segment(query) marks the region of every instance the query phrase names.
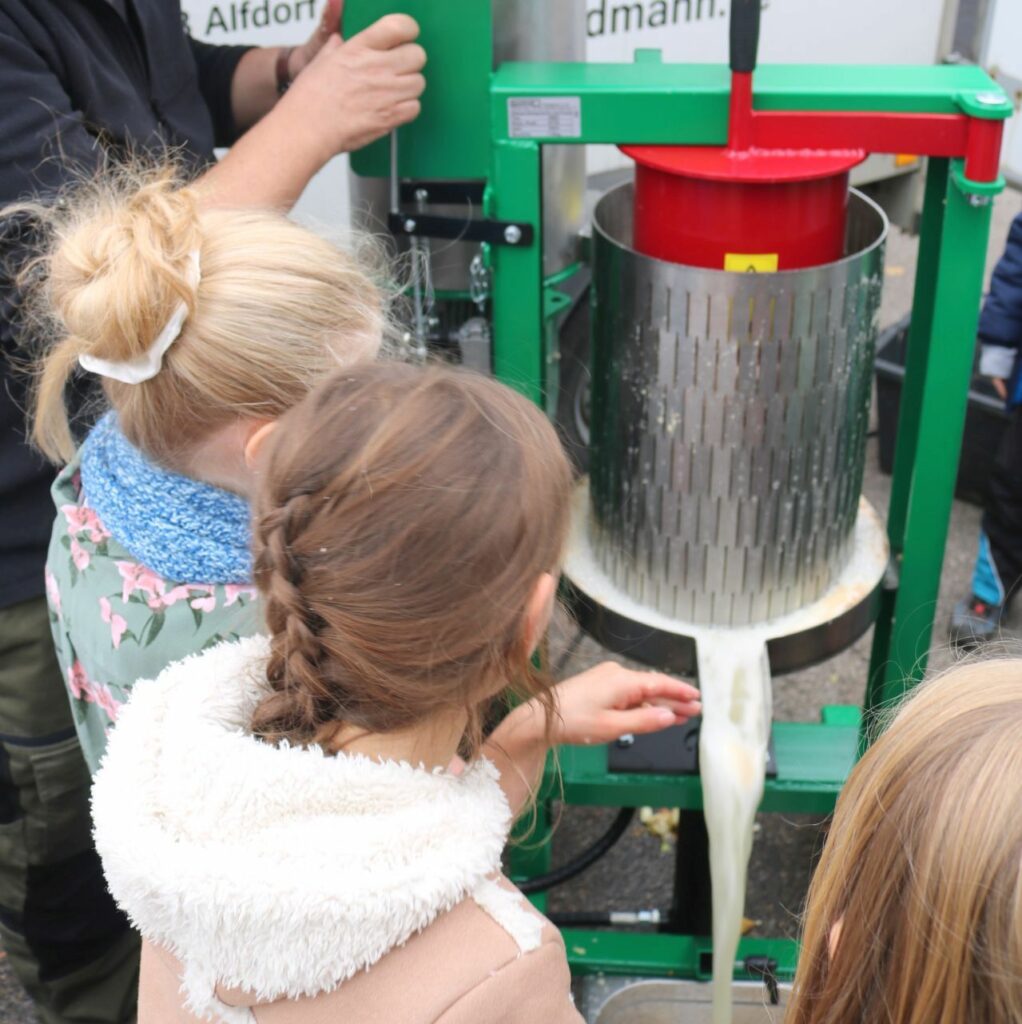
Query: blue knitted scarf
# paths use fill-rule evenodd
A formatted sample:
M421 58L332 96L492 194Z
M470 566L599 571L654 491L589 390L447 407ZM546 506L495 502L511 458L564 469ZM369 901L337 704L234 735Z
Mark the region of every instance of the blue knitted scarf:
M250 507L246 500L229 492L158 467L131 445L120 431L115 414L109 413L94 427L81 448L81 476L84 495L114 539L141 563L170 581L185 583L249 583L253 577L250 550Z

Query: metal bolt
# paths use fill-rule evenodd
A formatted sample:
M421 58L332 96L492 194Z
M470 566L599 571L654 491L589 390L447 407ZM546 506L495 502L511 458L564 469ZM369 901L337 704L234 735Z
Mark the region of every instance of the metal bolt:
M974 96L975 102L984 106L1001 106L1004 102L1004 97L1002 94L990 91L978 93Z
M505 229L504 234L505 241L509 244L514 245L521 241L522 235L521 229L516 225L512 224L507 226Z
M415 191L415 199L420 203L425 203L428 199L428 192L425 188L420 188Z
M404 223L403 228L407 234L412 234L415 230L417 225L414 219L408 218Z

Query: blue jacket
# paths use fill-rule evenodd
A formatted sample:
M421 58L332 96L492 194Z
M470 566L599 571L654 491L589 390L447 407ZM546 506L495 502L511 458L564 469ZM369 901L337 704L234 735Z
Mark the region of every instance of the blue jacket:
M978 334L981 345L980 371L984 376L1004 378L1009 381L1008 405L1013 407L1022 404L1022 367L1020 363L1020 350L1022 346L1022 213L1013 220L1004 251L993 272L989 291L980 315Z

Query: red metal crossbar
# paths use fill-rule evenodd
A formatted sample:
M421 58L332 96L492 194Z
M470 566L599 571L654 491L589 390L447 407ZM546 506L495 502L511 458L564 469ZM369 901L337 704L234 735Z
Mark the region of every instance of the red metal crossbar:
M1003 123L1001 119L980 119L967 116L910 113L754 111L753 106L753 74L744 72L732 72L732 82L728 149L734 150L754 149L779 151L860 150L883 153L909 153L925 156L965 158L965 178L977 182L989 182L998 179Z
M828 149L858 149L882 153L909 153L926 156L966 158L966 178L977 182L994 181L998 175L1002 124L1001 120L981 120L962 115L847 112L820 113L812 112L754 112L751 116L751 137L754 148L773 150Z

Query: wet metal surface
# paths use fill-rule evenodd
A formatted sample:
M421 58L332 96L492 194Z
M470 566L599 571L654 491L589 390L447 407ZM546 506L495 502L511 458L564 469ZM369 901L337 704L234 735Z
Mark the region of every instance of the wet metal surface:
M770 274L746 274L687 267L641 256L630 249L632 190L628 184L610 192L597 205L594 221L593 449L591 462L594 540L606 574L636 600L671 617L698 624L736 626L767 621L818 599L833 583L848 557L860 490L868 420L886 219L869 201L854 195L850 204L848 258L822 267Z
M669 617L642 603L621 588L605 570L591 527L592 505L586 480L581 480L574 495L572 524L564 566L567 603L573 615L590 636L610 650L662 670L690 676L696 672L696 641L703 636L712 643L713 635L723 632L736 637L741 628L708 626ZM766 639L771 669L775 675L810 666L854 643L875 620L879 604L881 581L890 557L885 526L875 510L862 498L849 544L850 554L831 586L817 599L790 613L754 626Z
M656 979L637 982L633 979L594 976L583 981L577 1003L584 1017L596 1024L711 1024L711 1001L707 985L698 982ZM780 986L780 1003L773 1007L766 998L764 985L753 982L736 982L733 987L732 1024L780 1024L790 993L790 985Z

